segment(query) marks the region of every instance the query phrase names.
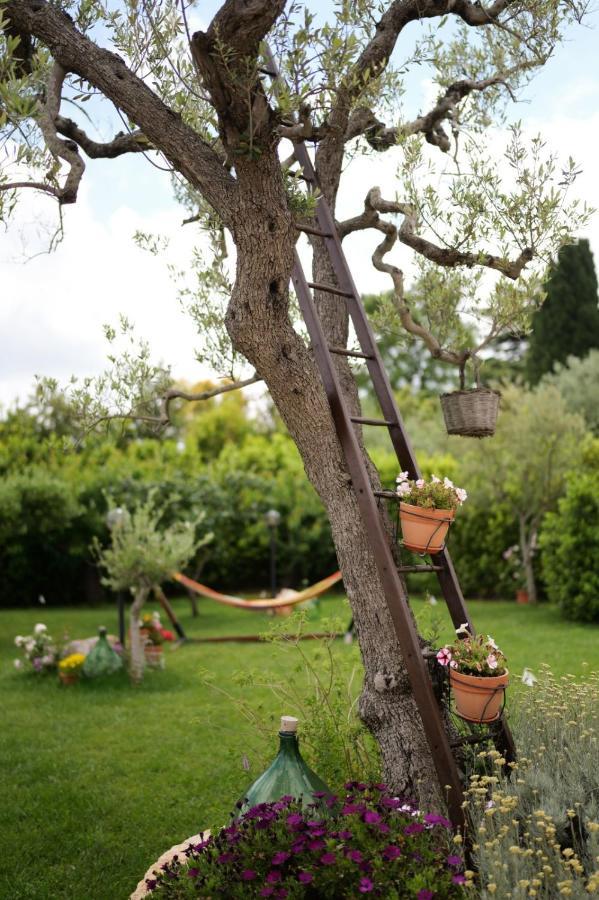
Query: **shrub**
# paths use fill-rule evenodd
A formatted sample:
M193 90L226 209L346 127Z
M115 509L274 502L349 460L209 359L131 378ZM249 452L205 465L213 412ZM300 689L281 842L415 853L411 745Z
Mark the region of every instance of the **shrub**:
M557 512L549 513L545 518L540 537L540 544L542 551L542 573L549 599L560 607L564 616L569 619L587 622L599 622L599 472L592 472L574 474L569 480L565 496L559 501Z
M337 808L335 817L323 817L316 805L304 810L290 797L254 807L215 836L187 848L183 859L178 858L146 882L152 894L165 898L206 897L342 898L370 894L393 898L408 897L427 900L457 897L461 894L459 885L465 882L461 857L450 852L448 819L434 814L422 815L405 802L391 795L383 786L349 782L343 799L329 798L328 802Z
M599 769L596 764L598 739L597 712L599 705L599 673L595 672L580 682L567 675L557 680L545 666L536 686L525 690L513 708L513 725L519 756L508 779L502 773L505 762L496 750L479 753L480 761L491 762L492 774L474 774L468 794L468 809L474 829L474 850L479 873L480 895L483 899L568 896L580 900L599 891Z

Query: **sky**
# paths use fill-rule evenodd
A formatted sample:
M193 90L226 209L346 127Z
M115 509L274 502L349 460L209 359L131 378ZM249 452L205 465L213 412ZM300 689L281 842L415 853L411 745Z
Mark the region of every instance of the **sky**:
M0 405L6 408L28 397L36 375L51 376L66 384L70 377L98 374L104 367L107 349L101 326L116 323L119 313L126 313L140 335L149 341L155 359L171 366L174 376L193 382L212 374L198 364L193 349L200 343L193 324L182 310L164 258L152 256L138 248L132 238L136 230L165 235L169 238L168 261L185 268L197 236L192 226L181 227L184 212L173 200L168 177L138 156L89 162L76 204L65 209L65 237L53 254L42 252L48 241L47 223L53 220L53 199L31 192L23 192L17 218L0 237ZM589 16L588 25L570 30L567 42L527 89L524 101L512 109L512 118L522 119L529 134L540 133L563 160L572 155L582 170L572 193L599 209L599 179L596 160L599 143L599 66L597 62L599 15ZM395 162L391 153L353 163L341 192L338 212L340 219L360 212L367 189L377 183L388 197L395 193ZM375 272L369 260L377 239L373 233L353 236L345 243L359 290L370 293L388 288L387 277ZM599 267L599 215L595 215L582 235L589 238ZM434 99L430 84L423 78L414 86L421 99ZM100 123L104 139L109 136L108 123Z

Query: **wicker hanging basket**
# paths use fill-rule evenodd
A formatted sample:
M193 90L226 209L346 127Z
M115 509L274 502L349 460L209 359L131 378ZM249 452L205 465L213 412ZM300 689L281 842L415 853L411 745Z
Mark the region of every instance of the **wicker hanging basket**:
M480 369L481 361L473 354L468 353L463 356L459 371L460 379L460 390L441 395L440 400L448 435L483 438L494 434L499 407L500 392L481 386ZM469 357L472 362L476 384L476 389L465 390L465 366Z
M494 435L499 407L500 392L487 388L478 387L470 390L461 390L441 395L440 399L446 426L448 434L482 438Z

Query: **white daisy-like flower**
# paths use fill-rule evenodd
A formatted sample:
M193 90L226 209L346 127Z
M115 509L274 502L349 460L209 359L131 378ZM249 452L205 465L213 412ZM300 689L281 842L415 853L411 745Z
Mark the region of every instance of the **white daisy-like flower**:
M42 623L39 623L35 625L34 630L34 634L39 636L47 631L47 627Z
M522 683L530 687L537 683L537 679L531 670L527 668L524 668L522 676Z

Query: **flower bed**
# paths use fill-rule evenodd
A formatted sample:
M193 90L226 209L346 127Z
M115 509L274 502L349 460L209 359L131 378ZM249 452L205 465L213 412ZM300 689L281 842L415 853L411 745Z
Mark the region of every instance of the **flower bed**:
M303 808L288 796L274 803L255 806L215 836L189 846L164 865L145 883L152 896L170 898L201 896L205 897L342 898L371 894L375 896L411 898L418 900L440 900L461 896L461 886L470 879L463 871L463 859L451 851L451 823L441 815L421 813L410 804L390 794L382 784L372 785L350 782L343 798L331 798L327 801L332 813L325 817L314 807Z

